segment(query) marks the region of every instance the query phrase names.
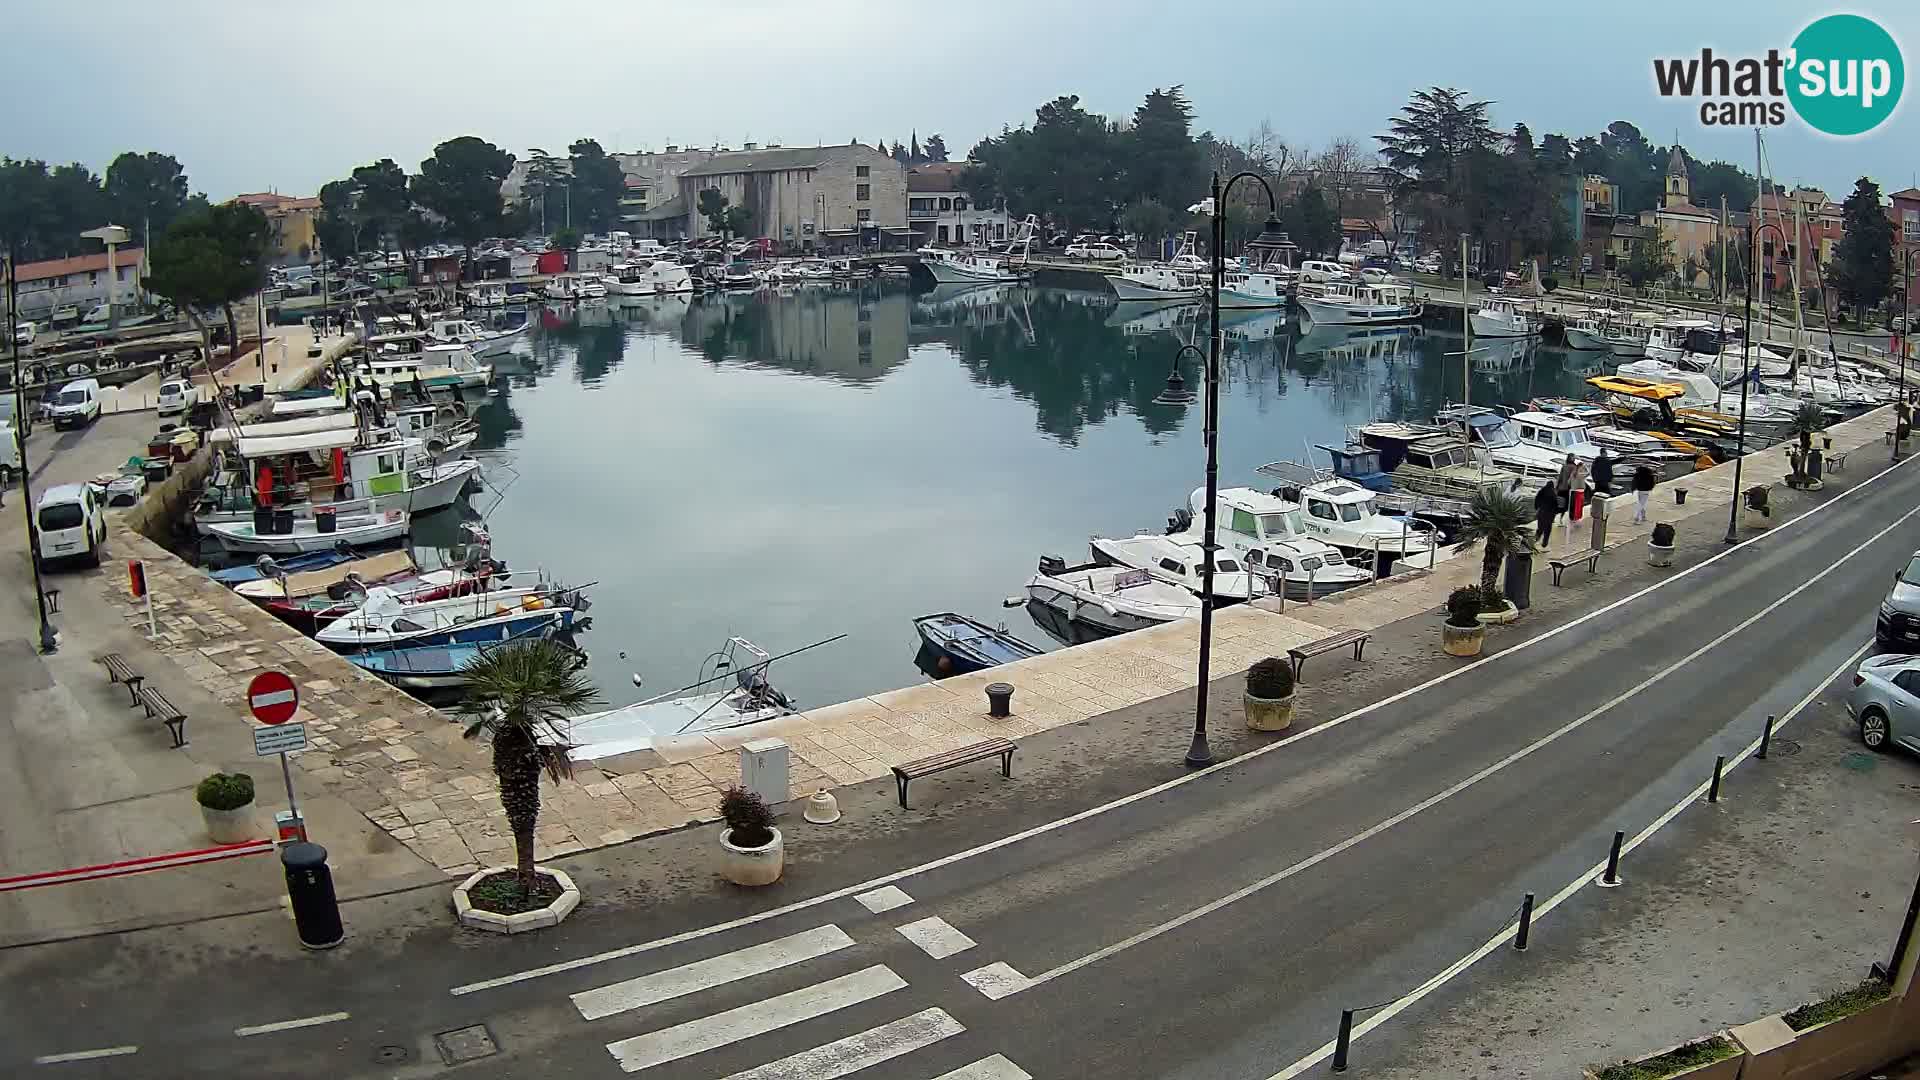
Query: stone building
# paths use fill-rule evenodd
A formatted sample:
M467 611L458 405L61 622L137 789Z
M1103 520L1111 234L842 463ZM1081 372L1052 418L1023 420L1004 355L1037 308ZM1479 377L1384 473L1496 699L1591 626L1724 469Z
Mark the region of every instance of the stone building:
M138 247L120 247L114 254L114 267L109 273L107 252L22 264L17 266L17 312L23 320L44 320L63 310L72 309L72 319L82 319L98 305L110 302L122 309L145 302L141 279L146 269L145 251ZM0 292L6 288L4 264L0 264Z
M678 175L679 196L687 205L687 235L697 241L713 234L698 208L700 192L715 188L733 206L745 206L752 213L748 236L769 238L780 251L903 248L912 244L912 233L906 222L906 169L890 156L863 144L764 149L716 154Z
M970 166L966 161L917 164L906 171L907 224L913 232L915 246L982 246L1006 241L1012 229L1012 221L1003 207L979 207L960 185L960 178Z
M1707 263L1706 249L1719 235L1718 207L1711 209L1695 206L1691 201L1689 172L1681 149L1677 144L1670 154L1661 206L1640 212L1639 225L1654 229L1659 237L1672 245L1671 253L1675 272L1683 274L1690 261L1697 271Z

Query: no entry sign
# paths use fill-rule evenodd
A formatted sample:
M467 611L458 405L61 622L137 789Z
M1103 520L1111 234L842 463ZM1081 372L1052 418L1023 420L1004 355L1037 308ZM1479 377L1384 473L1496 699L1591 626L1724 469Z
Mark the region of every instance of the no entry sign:
M268 670L255 677L249 684L248 697L252 714L264 724L277 725L291 719L298 707L298 691L292 679L284 673Z

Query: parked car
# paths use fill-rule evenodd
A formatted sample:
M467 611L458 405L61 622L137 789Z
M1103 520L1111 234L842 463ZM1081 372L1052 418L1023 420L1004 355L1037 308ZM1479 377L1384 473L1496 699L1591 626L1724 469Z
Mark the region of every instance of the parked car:
M88 378L74 381L65 385L51 403L50 413L54 429L91 425L100 415L100 385L97 379Z
M1846 705L1847 711L1858 727L1862 741L1869 749L1880 750L1896 745L1920 752L1920 657L1901 654L1884 654L1866 658L1856 671Z
M15 324L14 333L15 343L23 347L32 345L37 335L37 329L35 323L28 321L23 321Z
M16 424L20 425L22 435L31 436L33 427L33 414L31 409L22 415L15 416L16 396L11 392L0 393L0 426L12 427Z
M40 497L36 509L41 560L46 561L82 560L89 566L99 567L106 532L104 510L90 486L83 484L62 484L47 489Z
M1393 284L1397 282L1391 273L1385 269L1370 266L1360 269L1358 276L1364 282L1370 284Z
M1102 241L1085 243L1076 243L1068 247L1065 252L1066 257L1072 259L1083 259L1095 261L1111 261L1124 260L1127 256L1122 249L1114 244Z
M15 433L10 423L0 419L0 488L9 485L20 470L20 457Z
M1306 260L1300 265L1299 274L1302 279L1312 282L1324 282L1348 279L1349 273L1346 267L1337 262L1326 260Z
M1878 651L1890 653L1920 653L1920 552L1916 552L1902 569L1895 573L1889 590L1881 603L1876 621L1876 646Z
M1442 263L1440 257L1436 254L1429 254L1420 257L1414 261L1413 266L1414 270L1421 273L1436 274L1440 273L1442 269Z
M171 379L161 383L158 389L156 408L157 414L162 416L185 412L200 399L200 388L188 379Z

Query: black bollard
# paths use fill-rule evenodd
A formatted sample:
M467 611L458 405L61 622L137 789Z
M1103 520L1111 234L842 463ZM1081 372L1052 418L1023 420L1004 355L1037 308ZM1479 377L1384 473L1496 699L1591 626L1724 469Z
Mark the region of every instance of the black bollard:
M1613 887L1619 885L1618 871L1624 838L1624 831L1616 831L1611 847L1605 872L1598 884L1603 887Z
M1718 803L1722 778L1725 761L1725 756L1716 756L1716 759L1708 796L1708 803Z
M1342 1010L1339 1029L1331 1067L1332 1071L1338 1073L1347 1071L1353 1016L1353 1010Z
M1768 714L1765 721L1759 747L1756 756L1760 760L1767 760L1775 719L1774 714Z
M984 688L989 701L989 718L1006 718L1010 716L1010 702L1015 688L1010 684L1003 682L994 682Z
M312 949L332 948L343 940L344 933L332 879L326 863L327 851L319 845L306 842L295 842L282 847L281 854L289 897L299 938L303 946Z
M1535 898L1533 892L1528 892L1524 896L1513 946L1515 950L1524 952L1527 948L1530 935L1530 926Z

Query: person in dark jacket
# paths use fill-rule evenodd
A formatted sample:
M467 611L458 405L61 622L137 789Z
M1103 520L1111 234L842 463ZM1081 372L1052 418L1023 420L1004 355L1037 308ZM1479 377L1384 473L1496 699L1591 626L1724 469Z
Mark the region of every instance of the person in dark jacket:
M1536 546L1543 549L1548 545L1554 521L1559 512L1560 498L1554 482L1550 481L1542 485L1535 498L1537 534L1536 539Z
M1644 523L1647 519L1647 509L1650 495L1656 483L1655 473L1650 466L1643 464L1634 469L1633 485L1636 501L1635 523Z
M1592 465L1591 476L1591 484L1595 495L1610 495L1614 479L1614 461L1603 447Z

